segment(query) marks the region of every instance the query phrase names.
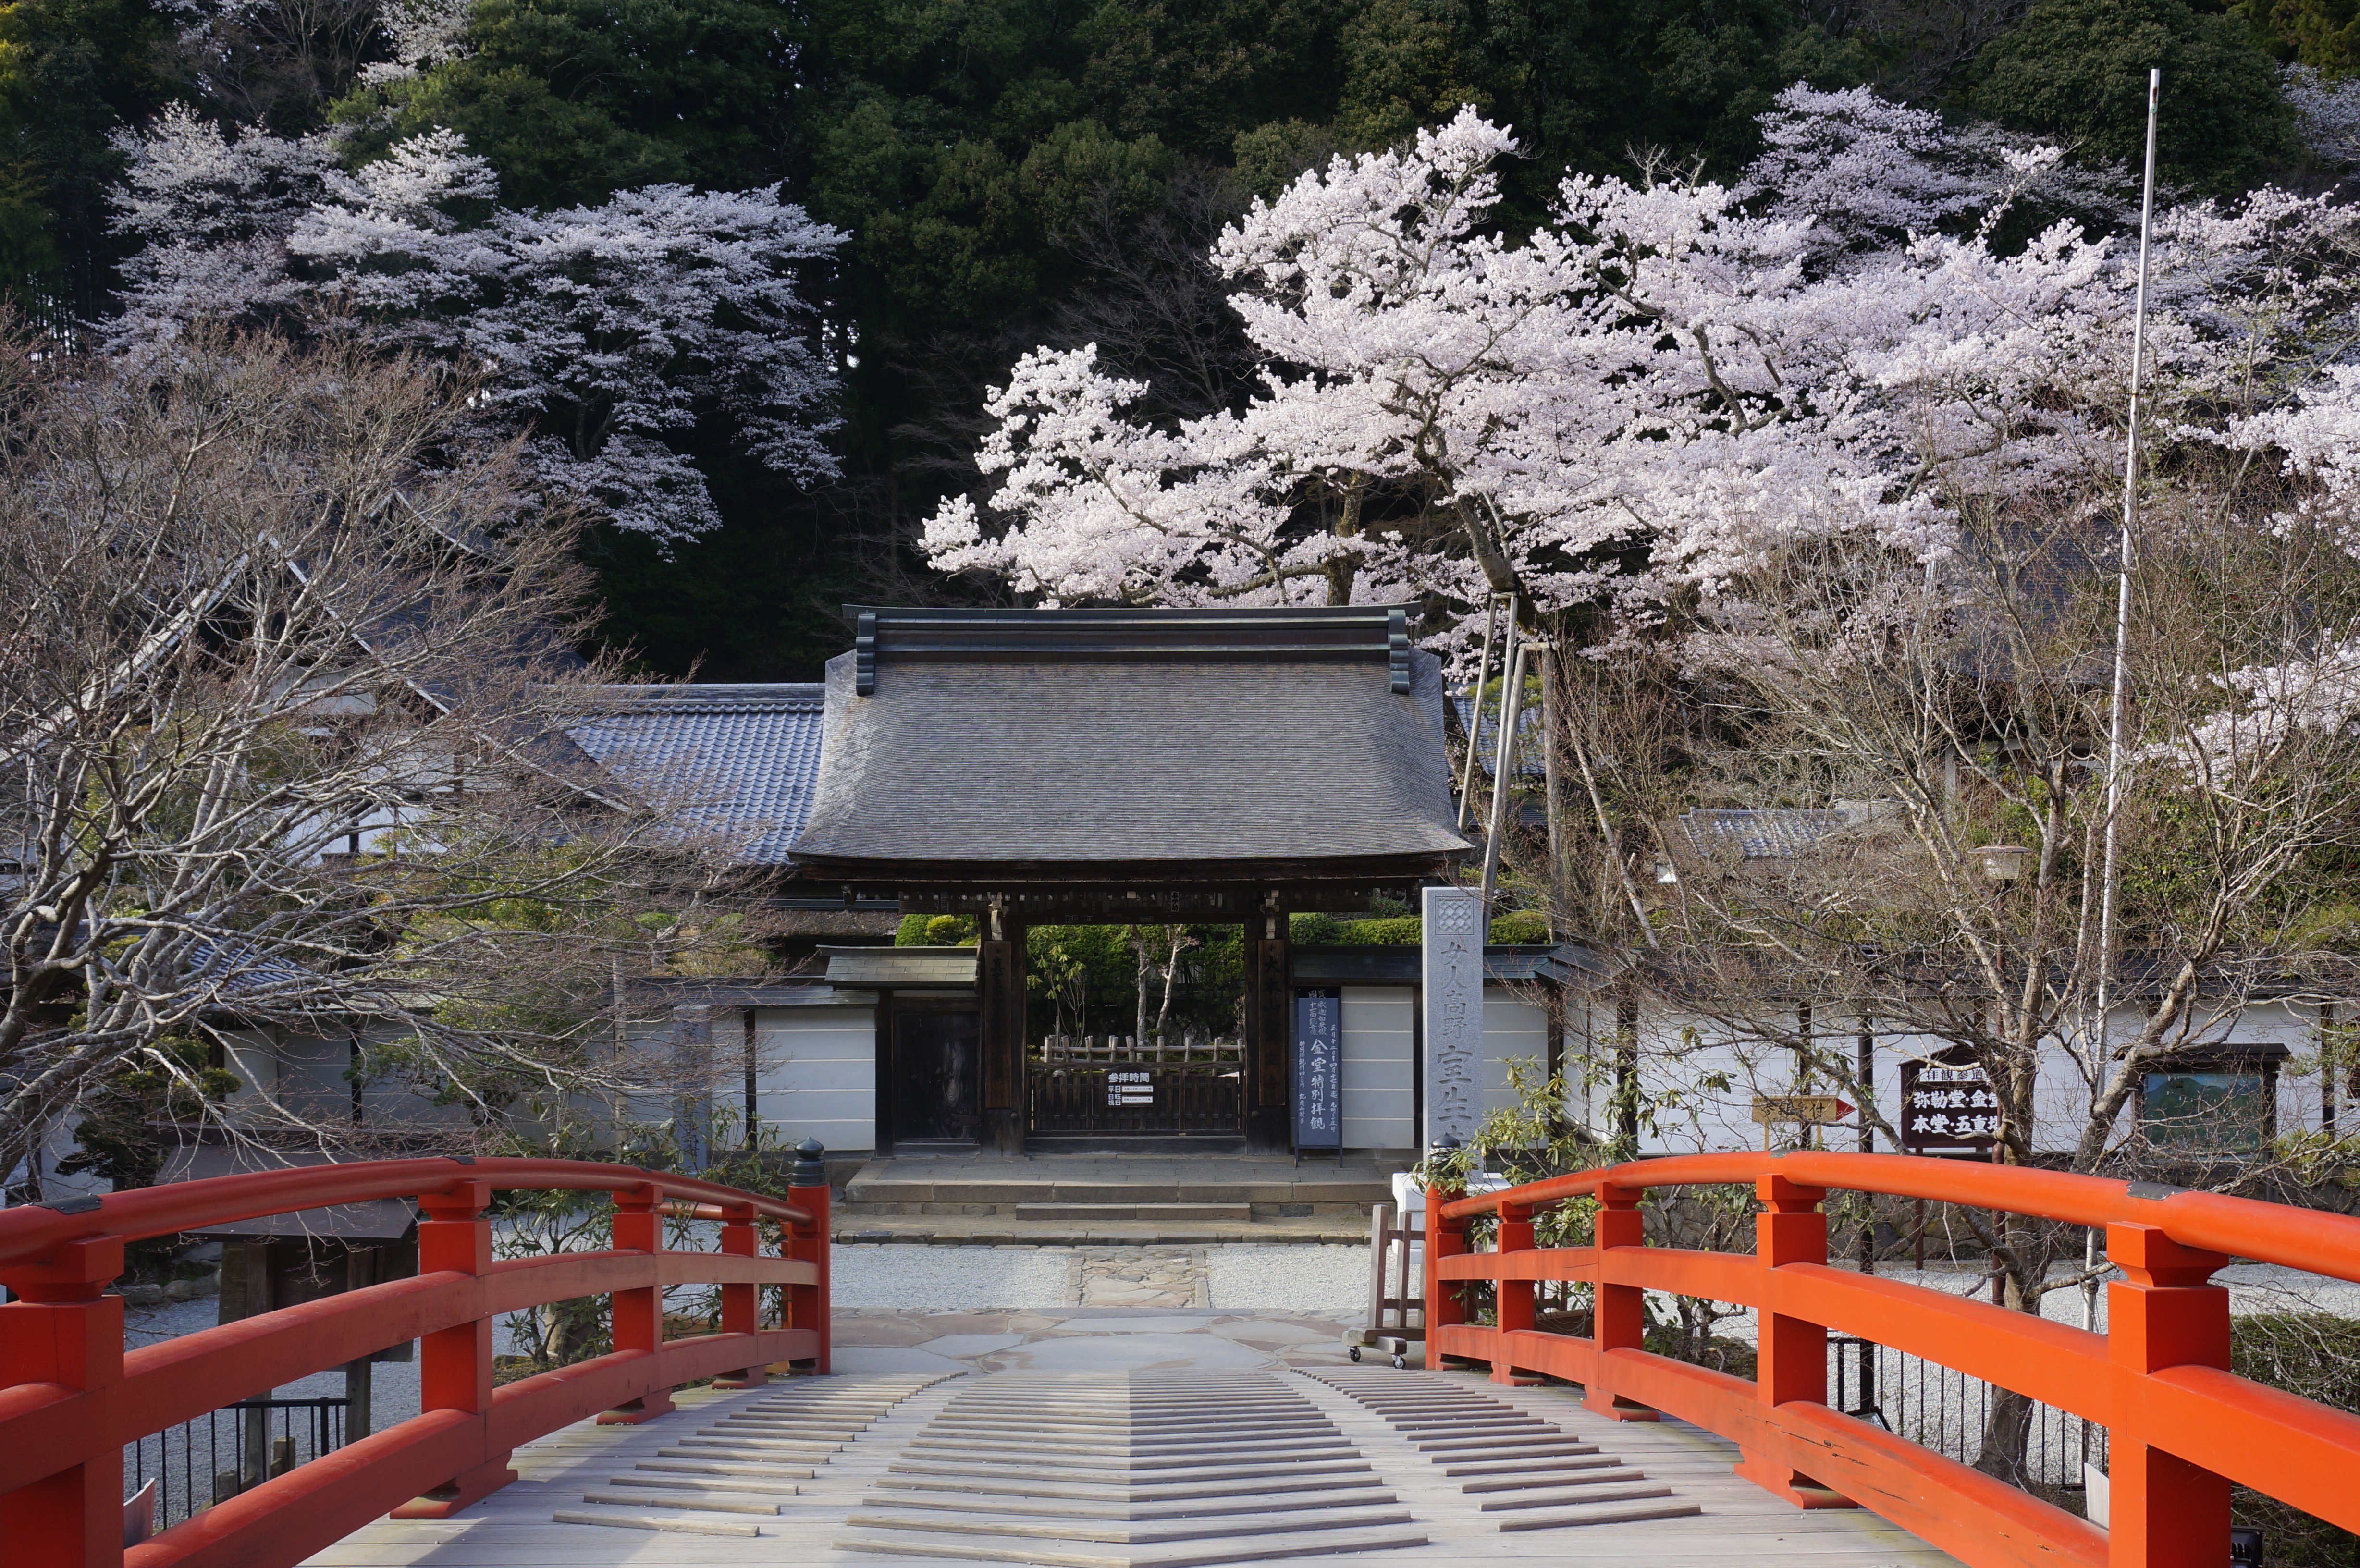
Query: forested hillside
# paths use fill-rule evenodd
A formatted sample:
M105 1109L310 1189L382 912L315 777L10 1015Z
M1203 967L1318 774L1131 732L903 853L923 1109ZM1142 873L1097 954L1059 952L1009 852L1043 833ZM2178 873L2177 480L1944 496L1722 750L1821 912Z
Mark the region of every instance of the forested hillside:
M1224 225L1336 153L1381 149L1471 104L1518 137L1494 221L1513 234L1542 223L1565 171L1625 176L1689 162L1732 178L1760 151L1757 120L1790 83L1850 88L2063 141L2093 168L2134 152L2145 62L2171 73L2166 173L2197 193L2331 177L2304 148L2278 67L2296 60L2333 74L2360 65L2360 24L2348 0L2224 10L2166 0L20 0L0 7L0 271L28 314L132 343L199 313L354 324L410 352L486 358L503 368L494 397L534 441L540 471L612 513L592 542L613 640L639 648L649 668L718 680L808 678L845 636L834 607L847 597L916 600L1000 591L929 572L914 546L923 518L972 485L985 395L1031 349L1097 343L1101 369L1149 383L1139 414L1177 419L1241 405L1258 357L1205 256Z

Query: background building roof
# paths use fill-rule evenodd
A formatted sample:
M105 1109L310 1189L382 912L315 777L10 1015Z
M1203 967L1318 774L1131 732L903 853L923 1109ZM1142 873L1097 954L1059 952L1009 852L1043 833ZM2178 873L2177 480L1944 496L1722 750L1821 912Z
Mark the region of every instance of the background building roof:
M991 641L970 660L958 658L943 612L930 612L924 657L897 660L893 637L880 631L872 648L830 661L818 797L793 857L831 863L1053 864L1397 861L1436 866L1470 847L1456 833L1444 739L1442 672L1433 655L1390 644L1399 610L1382 606L1319 615L1355 635L1318 647L1268 612L1170 612L1175 637L1151 613L1045 611L1039 625L1049 644L1076 642L1077 618L1104 615L1083 659L1022 654L1022 612L988 612ZM1223 657L1206 654L1226 621L1233 637Z
M815 683L613 687L615 710L571 727L574 740L620 780L694 826L740 840L739 858L758 864L781 864L810 812L819 768L823 688Z

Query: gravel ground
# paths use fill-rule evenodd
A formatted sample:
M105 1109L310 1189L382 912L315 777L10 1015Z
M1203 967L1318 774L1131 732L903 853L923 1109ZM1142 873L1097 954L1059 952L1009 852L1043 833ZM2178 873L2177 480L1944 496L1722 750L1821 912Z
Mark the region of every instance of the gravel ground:
M1363 1311L1367 1295L1367 1247L1345 1246L1222 1246L1189 1248L1033 1248L839 1244L834 1250L835 1302L847 1308L922 1311L1000 1311L1088 1305L1199 1306L1218 1310L1326 1314ZM1104 1271L1123 1264L1172 1287L1170 1293L1114 1294L1099 1289Z
M1365 1246L1227 1246L1208 1249L1205 1257L1209 1286L1209 1306L1225 1310L1365 1315L1369 1291L1370 1249Z
M832 1249L831 1293L836 1306L916 1311L999 1311L1071 1304L1071 1248L951 1247L839 1244Z

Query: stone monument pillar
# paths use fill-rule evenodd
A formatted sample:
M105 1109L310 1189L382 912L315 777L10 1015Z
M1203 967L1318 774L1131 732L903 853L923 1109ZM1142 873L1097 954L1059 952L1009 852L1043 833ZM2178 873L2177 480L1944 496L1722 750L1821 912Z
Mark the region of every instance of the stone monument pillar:
M1483 959L1484 925L1480 897L1473 890L1437 886L1422 890L1423 1148L1429 1149L1447 1133L1464 1142L1470 1138L1482 1120Z

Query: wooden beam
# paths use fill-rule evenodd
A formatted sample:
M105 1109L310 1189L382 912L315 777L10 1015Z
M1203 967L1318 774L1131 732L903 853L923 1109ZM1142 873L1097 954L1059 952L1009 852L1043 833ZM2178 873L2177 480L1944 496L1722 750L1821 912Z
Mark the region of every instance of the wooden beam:
M1285 1152L1292 1147L1289 1075L1293 1011L1290 946L1286 909L1273 894L1262 911L1247 923L1245 933L1246 1002L1243 1075L1245 1137L1249 1152Z
M978 1049L981 1083L982 1143L1004 1153L1022 1153L1026 1136L1025 1034L1026 1024L1025 933L1022 922L1002 910L986 910L978 926Z

